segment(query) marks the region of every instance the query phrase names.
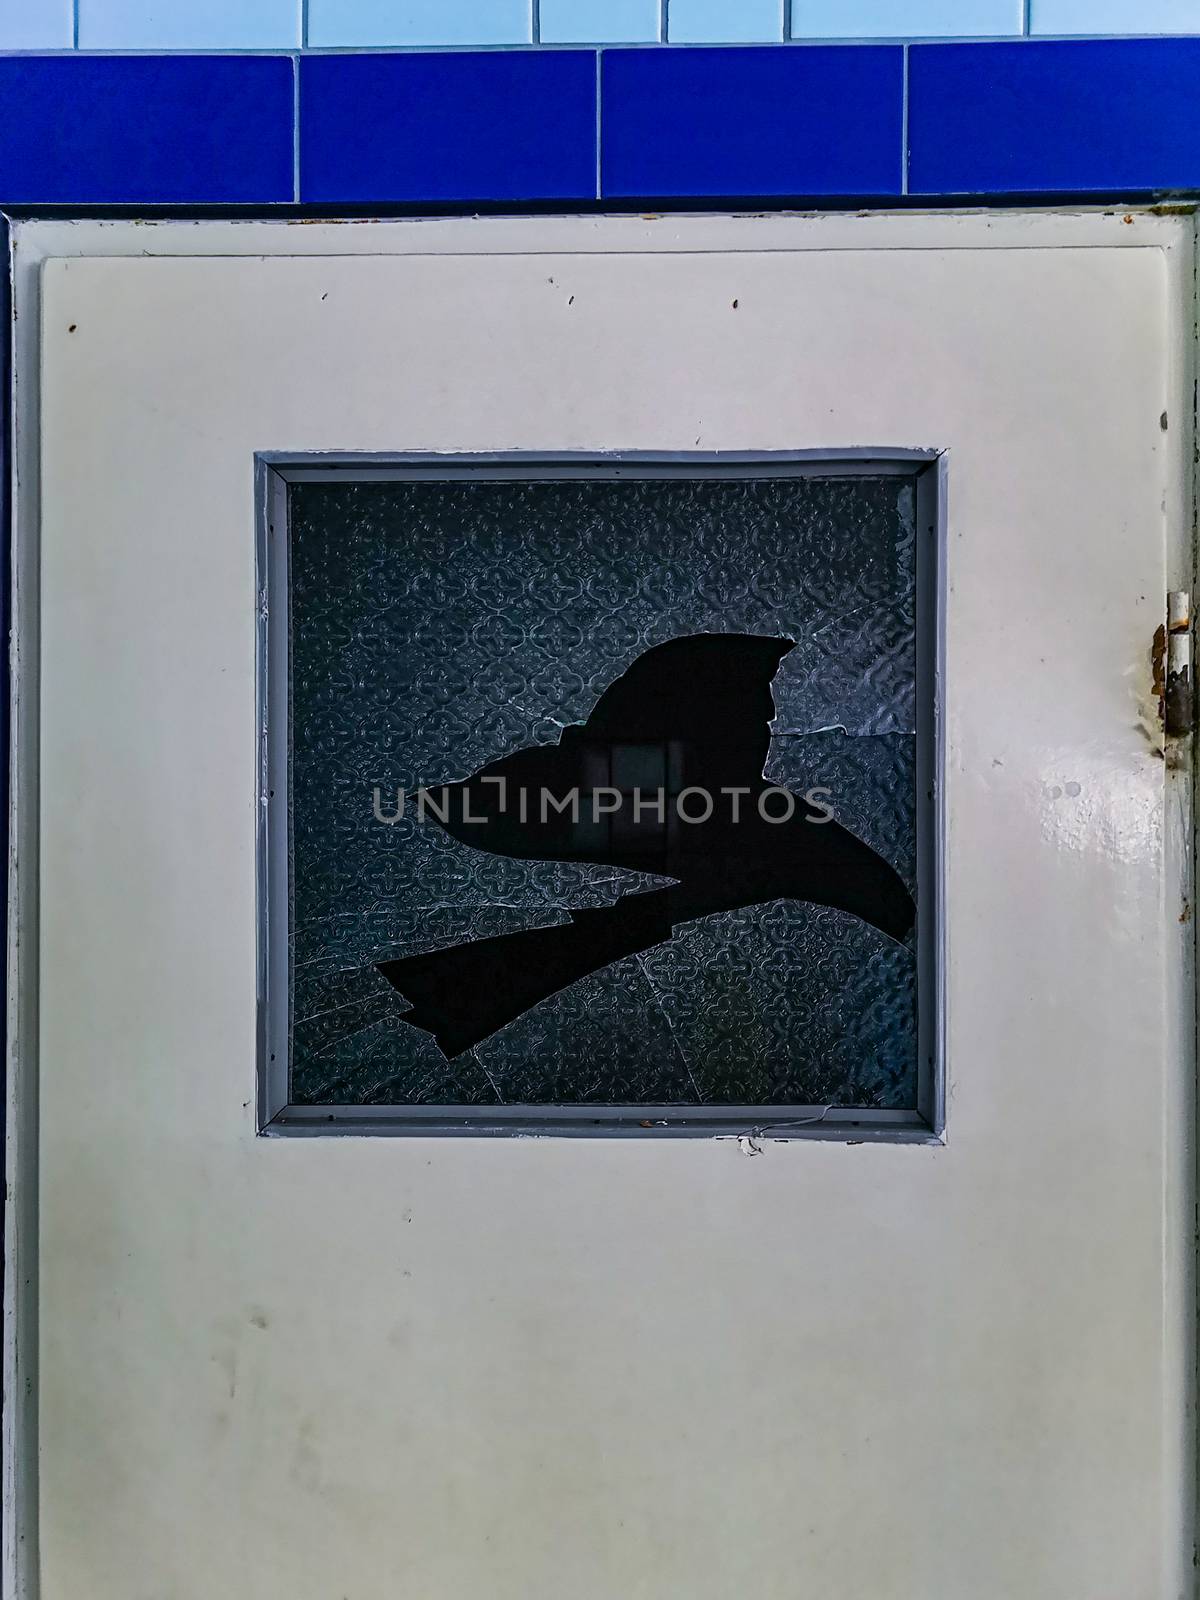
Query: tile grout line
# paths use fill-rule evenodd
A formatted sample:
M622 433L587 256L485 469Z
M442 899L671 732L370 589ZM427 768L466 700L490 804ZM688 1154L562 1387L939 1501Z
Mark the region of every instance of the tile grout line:
M300 44L302 49L307 49L309 41L309 0L299 0L300 12Z
M902 150L901 195L908 195L909 160L909 43L904 43L903 48L902 85Z
M668 35L668 0L659 0L658 11L658 44L666 43Z
M793 28L793 0L782 0L782 13L781 17L782 33L782 42L787 43L791 41Z
M530 0L530 16L531 44L536 45L541 43L540 31L541 27L540 8L540 0Z
M298 52L292 55L293 75L293 202L299 205L301 197L300 176L300 56Z
M72 0L72 49L78 50L80 33L80 0Z
M603 51L598 48L595 53L595 196L596 200L602 199L602 105L601 82Z
M294 43L256 46L137 46L79 47L78 53L89 58L130 58L167 59L196 57L247 58L281 57L293 54L298 48ZM865 35L839 39L817 35L801 35L789 41L798 48L852 50L917 45L964 44L983 50L1021 40L1023 33L970 36L932 35L911 38ZM495 55L530 49L528 43L453 44L305 45L304 55L349 57L357 55L392 56L463 54ZM1153 42L1177 45L1200 38L1200 26L1183 33L1109 33L1090 35L1049 33L1028 35L1039 42L1072 45L1100 42L1112 45ZM737 51L760 50L776 41L769 40L694 40L677 41L672 48L684 53L718 48ZM0 59L49 59L70 56L76 52L74 44L42 48L0 48ZM542 47L549 52L567 52L596 47L575 41L549 42ZM645 48L658 40L606 41L604 48Z
M1022 13L1021 34L1025 37L1029 37L1031 33L1031 22L1032 0L1022 0Z

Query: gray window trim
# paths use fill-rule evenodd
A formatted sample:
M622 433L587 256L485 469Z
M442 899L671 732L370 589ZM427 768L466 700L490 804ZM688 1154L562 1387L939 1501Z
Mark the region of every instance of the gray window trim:
M257 1126L261 1136L366 1135L687 1136L942 1143L945 1125L944 729L941 711L944 659L945 452L878 448L825 452L558 454L539 453L369 455L260 453L255 460L257 520L257 691L256 746L258 1005L257 1042ZM857 474L911 476L916 484L917 563L918 1101L915 1111L878 1111L815 1106L395 1106L300 1106L289 1102L290 987L288 965L288 486L293 483L321 481L506 480L593 478L690 478L710 476L841 476Z

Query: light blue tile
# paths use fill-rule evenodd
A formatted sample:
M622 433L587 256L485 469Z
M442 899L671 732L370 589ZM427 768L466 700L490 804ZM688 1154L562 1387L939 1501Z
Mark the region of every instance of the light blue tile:
M73 17L71 0L0 0L0 50L45 50L71 47L73 40Z
M494 45L530 43L532 35L532 0L309 0L308 44L319 47L346 46L384 46Z
M81 49L114 50L241 49L296 48L300 42L300 0L79 0L79 42Z
M651 42L657 40L659 25L659 0L540 0L540 39L546 43Z
M1191 33L1200 32L1200 0L1033 0L1031 11L1031 32L1041 35L1077 35Z
M988 37L1021 34L1023 25L1023 0L792 0L792 38L852 39L861 37L894 38Z
M782 0L668 0L668 40L677 43L704 42L734 43L741 42L777 41L782 38Z

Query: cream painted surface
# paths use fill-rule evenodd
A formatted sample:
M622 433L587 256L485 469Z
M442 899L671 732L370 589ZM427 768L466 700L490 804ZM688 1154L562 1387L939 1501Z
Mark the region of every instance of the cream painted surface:
M1191 221L1142 217L1000 224L981 218L848 222L676 220L660 252L653 224L595 219L379 226L377 254L356 254L373 229L321 229L327 255L239 254L234 224L176 231L160 258L133 258L154 230L117 234L124 255L50 260L42 270L38 1306L41 1592L47 1600L394 1600L727 1600L734 1594L899 1600L1174 1600L1188 1585L1190 1122L1178 897L1185 880L1171 775L1144 720L1148 646L1168 583L1187 582L1186 283ZM733 1141L255 1139L254 451L838 449L934 446L947 452L948 1131L943 1147L773 1143L748 1159ZM271 225L270 251L317 231Z

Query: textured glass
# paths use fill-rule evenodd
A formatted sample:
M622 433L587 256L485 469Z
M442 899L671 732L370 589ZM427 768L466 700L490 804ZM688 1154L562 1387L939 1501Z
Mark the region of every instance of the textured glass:
M775 671L766 779L800 794L822 788L837 820L892 865L915 894L915 589L913 480L891 476L304 483L290 488L291 792L291 1098L295 1104L749 1104L911 1108L916 1103L916 979L913 937L900 943L846 911L785 898L680 923L669 938L587 975L449 1060L430 1034L401 1020L409 1006L378 965L524 929L566 924L569 914L665 881L621 866L508 858L460 841L410 806L392 823L398 793L464 781L501 756L557 742L648 649L695 634L742 634L795 642Z

